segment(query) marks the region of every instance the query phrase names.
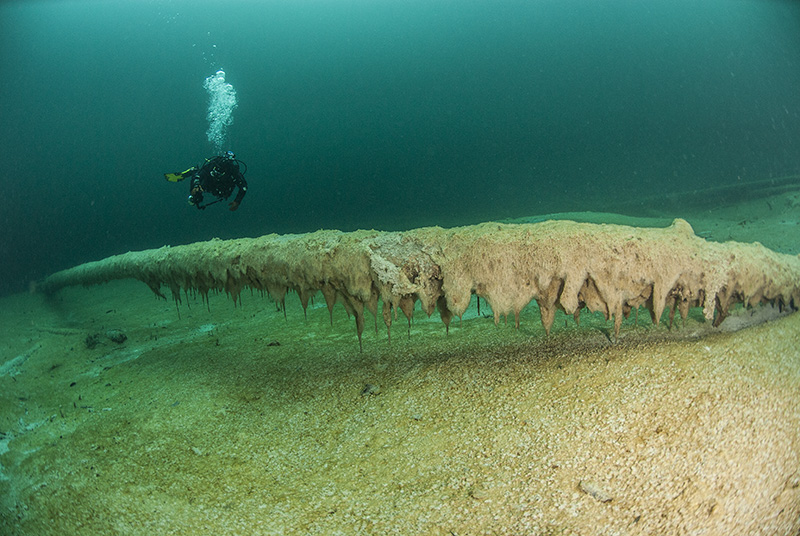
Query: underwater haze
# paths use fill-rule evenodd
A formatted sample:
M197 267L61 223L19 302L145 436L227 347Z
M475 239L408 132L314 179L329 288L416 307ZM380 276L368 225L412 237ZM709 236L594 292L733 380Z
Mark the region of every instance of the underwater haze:
M0 249L0 295L20 291L54 271L122 252L211 239L313 231L320 228L398 230L427 225L447 226L566 210L597 210L622 201L800 173L800 2L775 0L707 0L333 1L129 1L29 1L0 3L0 117L3 158ZM247 166L248 194L235 213L221 203L200 211L186 203L188 185L164 181L164 173L184 170L221 150L232 149ZM236 98L216 143L210 139L208 78L222 70Z

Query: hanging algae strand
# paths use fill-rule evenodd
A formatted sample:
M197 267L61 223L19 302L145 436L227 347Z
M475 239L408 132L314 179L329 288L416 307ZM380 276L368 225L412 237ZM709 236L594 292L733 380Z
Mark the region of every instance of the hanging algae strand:
M671 323L676 311L685 319L691 307L702 307L705 318L718 326L736 302L751 306L769 302L793 311L800 307L800 257L774 252L759 244L709 242L695 235L689 223L677 218L668 228L635 228L630 226L553 221L517 225L492 223L449 229L435 227L399 232L359 231L320 231L308 234L211 241L123 254L51 274L41 285L46 293L71 285L90 285L123 278L139 278L161 297L161 285L167 285L177 303L183 290L196 290L206 297L210 290L224 290L236 301L243 287L264 290L282 306L290 289L299 295L303 308L318 291L322 293L330 311L338 301L355 317L359 343L365 323L364 310L382 318L388 331L399 309L410 320L416 301L429 316L437 309L445 325L465 313L473 293L490 304L496 321L513 314L517 327L521 310L535 299L548 334L558 309L578 319L583 308L613 320L617 336L623 319L643 305L656 325L666 307Z
M221 154L227 142L227 129L233 122L233 111L237 106L236 92L232 85L225 82L225 73L222 69L206 79L203 84L208 93L209 98L207 118L209 125L207 132L208 141L213 145L217 154Z

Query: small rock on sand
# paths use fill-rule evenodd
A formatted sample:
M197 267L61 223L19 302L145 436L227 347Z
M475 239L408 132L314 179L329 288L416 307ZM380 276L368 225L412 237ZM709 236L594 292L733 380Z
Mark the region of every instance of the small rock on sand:
M583 492L589 495L600 502L610 502L613 498L610 494L603 489L600 485L593 481L589 480L581 480L579 483L579 489Z

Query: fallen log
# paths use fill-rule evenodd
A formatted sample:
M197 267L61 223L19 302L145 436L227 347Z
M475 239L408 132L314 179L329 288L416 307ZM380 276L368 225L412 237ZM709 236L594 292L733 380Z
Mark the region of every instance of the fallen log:
M671 322L676 311L685 319L691 307L702 307L705 318L718 326L736 302L750 307L764 302L795 310L800 306L800 257L773 252L760 244L715 243L696 236L688 223L677 218L668 228L638 228L618 225L549 221L531 224L485 224L449 229L435 227L399 232L357 231L349 233L325 230L301 235L269 235L256 238L211 241L122 254L55 273L40 285L48 294L69 285L91 285L124 278L140 279L162 298L162 286L169 288L176 303L181 301L181 291L198 291L206 300L209 290L225 291L236 301L244 287L265 291L282 306L289 290L298 293L304 310L317 291L323 294L330 312L338 301L355 317L359 342L364 328L364 309L383 319L388 334L399 309L410 320L416 301L429 316L437 308L445 325L464 314L473 293L490 304L496 322L512 314L518 327L520 311L535 299L548 334L557 309L578 318L583 308L613 320L617 336L624 316L644 306L656 325L666 308Z

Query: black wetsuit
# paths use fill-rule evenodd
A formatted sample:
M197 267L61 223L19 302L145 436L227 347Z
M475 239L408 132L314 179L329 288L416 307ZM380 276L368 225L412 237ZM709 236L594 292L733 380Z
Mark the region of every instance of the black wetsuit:
M232 193L235 187L240 188L233 202L238 205L247 192L247 183L235 159L224 156L218 156L208 160L199 170L194 173L190 182L190 192L193 203L198 209L202 209L203 193L207 192L221 199L227 199Z

